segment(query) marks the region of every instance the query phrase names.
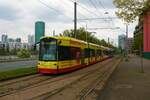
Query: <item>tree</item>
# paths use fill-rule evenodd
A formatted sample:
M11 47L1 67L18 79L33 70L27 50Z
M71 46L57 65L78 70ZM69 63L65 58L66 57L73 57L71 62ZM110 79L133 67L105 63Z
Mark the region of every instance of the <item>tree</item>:
M150 7L150 3L149 0L115 0L113 1L114 5L118 8L118 12L117 10L116 15L124 21L128 23L132 22L143 13L143 11Z
M86 41L96 44L105 46L110 47L115 47L112 45L107 43L104 39L102 40L101 40L96 37L91 33L85 30L85 28L81 28L77 29L77 31L76 38L80 40ZM63 36L66 36L74 38L75 34L74 35L74 30L72 29L70 30L66 30L63 32Z
M28 50L24 49L21 49L17 54L18 57L21 58L30 58L31 55Z
M5 49L4 47L0 47L0 55L5 55L6 54Z

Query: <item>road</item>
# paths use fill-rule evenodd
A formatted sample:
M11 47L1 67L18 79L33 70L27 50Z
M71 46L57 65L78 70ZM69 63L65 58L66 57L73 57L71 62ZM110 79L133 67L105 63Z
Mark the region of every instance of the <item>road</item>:
M37 62L37 60L32 60L28 61L24 61L10 62L6 62L0 63L0 71L13 70L11 69L21 68L28 67L32 67L36 66Z

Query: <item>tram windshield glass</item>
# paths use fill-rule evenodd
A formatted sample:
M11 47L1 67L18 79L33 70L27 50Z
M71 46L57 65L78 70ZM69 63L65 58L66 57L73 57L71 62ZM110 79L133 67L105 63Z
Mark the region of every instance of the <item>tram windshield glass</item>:
M57 49L57 44L56 40L52 39L43 39L45 40L41 40L40 45L40 51L39 60L44 61L53 61L57 60L57 51L56 47Z

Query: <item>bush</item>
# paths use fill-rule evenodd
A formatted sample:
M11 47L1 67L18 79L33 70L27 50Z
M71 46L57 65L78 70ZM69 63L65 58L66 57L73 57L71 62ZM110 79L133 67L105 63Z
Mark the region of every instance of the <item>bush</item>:
M24 49L21 49L17 54L18 57L21 58L30 58L31 55L28 50Z

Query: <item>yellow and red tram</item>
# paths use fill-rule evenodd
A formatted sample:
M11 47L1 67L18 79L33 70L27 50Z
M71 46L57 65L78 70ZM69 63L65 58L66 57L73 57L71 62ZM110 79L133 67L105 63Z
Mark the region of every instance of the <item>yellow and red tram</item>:
M64 37L60 36L58 37L42 37L40 41L40 48L38 66L38 71L39 73L50 74L58 74L68 72L81 68L85 67L91 64L93 64L97 62L102 61L108 58L109 56L105 54L105 51L109 51L108 48L91 43L88 43L83 41L68 37Z

